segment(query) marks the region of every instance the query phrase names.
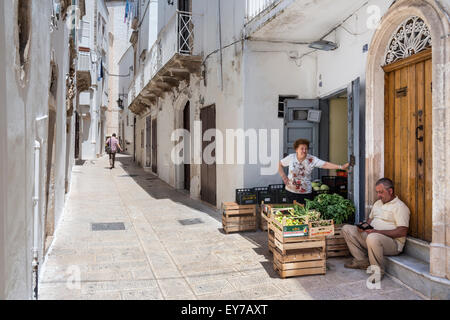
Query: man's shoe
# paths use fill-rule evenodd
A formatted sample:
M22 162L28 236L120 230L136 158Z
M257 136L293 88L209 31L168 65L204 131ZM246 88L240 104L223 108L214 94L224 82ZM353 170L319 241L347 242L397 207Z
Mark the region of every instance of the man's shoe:
M366 260L359 261L354 259L350 262L345 264L344 266L345 268L356 269L361 269L366 270L369 266L370 265L368 261Z

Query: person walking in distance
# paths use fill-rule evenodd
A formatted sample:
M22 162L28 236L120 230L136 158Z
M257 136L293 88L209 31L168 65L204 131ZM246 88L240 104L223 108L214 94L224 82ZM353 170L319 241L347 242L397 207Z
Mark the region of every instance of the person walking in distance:
M115 133L114 133L111 138L108 139L106 143L109 148L109 157L111 169L113 169L115 166L115 157L118 150L123 151L120 145Z

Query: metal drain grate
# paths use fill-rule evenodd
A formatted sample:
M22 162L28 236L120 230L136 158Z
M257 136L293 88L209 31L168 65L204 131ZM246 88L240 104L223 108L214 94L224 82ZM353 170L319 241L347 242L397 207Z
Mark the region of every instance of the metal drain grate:
M124 223L120 222L121 223L91 223L92 231L121 231L125 230L125 226Z
M196 218L197 219L192 219L178 220L178 222L182 225L192 225L205 223L200 219Z

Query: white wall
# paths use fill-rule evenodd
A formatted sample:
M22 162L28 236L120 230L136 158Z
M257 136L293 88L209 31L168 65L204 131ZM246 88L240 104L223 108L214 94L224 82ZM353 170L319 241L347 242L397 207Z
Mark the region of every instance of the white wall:
M5 222L7 217L6 194L7 185L6 181L7 173L7 167L5 159L8 157L7 140L7 119L5 95L6 85L6 77L5 50L0 50L0 129L0 150L3 150L3 155L0 162L0 300L5 300L7 296L6 288L7 276L5 269L7 269L6 262L6 255L7 249L4 244L4 240L6 236ZM4 8L5 1L0 2L0 48L6 48L5 35L5 25L2 23L5 12Z
M69 54L67 46L61 46L61 43L69 43L69 30L65 28L65 24L60 23L60 27L51 34L51 46L53 49L56 63L58 67L58 84L56 102L56 115L55 148L54 152L55 154L55 230L59 222L64 209L65 199L65 183L67 139L66 124L66 87L65 83L66 75L69 71Z
M125 10L126 1L115 1L113 2L108 2L107 5L109 13L109 28L113 38L109 48L109 73L116 75L121 75L128 74L129 70L127 70L123 73L121 72L119 63L122 57L129 47L129 24L124 22ZM117 103L120 94L125 93L129 90L122 91L119 84L121 77L115 76L109 76L109 102L106 122L106 133L108 136L114 133L119 134L119 109Z
M121 75L124 75L130 73L130 77L120 77L119 82L119 92L122 93L123 92L127 94L132 80L133 80L134 71L129 69L134 65L134 51L132 46L127 42L129 46L125 53L122 56L119 62L119 71ZM124 133L124 145L122 146L127 154L132 155L134 154L134 147L133 143L134 139L133 132L133 122L134 114L129 111L128 108L127 99L123 99L124 101L124 109L121 113L120 118L120 123L124 123L125 132Z
M244 93L245 129L268 129L270 135L270 129L279 130L279 149L272 150L269 143L268 150L268 155L275 154L277 163L283 157L284 135L284 119L278 117L278 101L280 95L291 95L296 96L300 99L313 99L317 97L317 92L315 87L317 64L315 55L307 55L301 63L289 58L290 52L297 51L299 56L311 50L304 47L280 43L258 42L248 41L244 59L245 76ZM270 184L283 183L277 172L272 175L261 175L261 168L266 166L246 164L244 170L244 187L266 186Z
M29 69L27 82L23 88L19 83L17 69L16 43L17 19L15 8L16 1L6 0L0 6L0 41L4 49L1 54L2 76L5 81L0 81L1 111L2 148L4 152L1 158L2 180L0 188L2 208L0 215L1 222L0 255L0 297L8 299L29 299L31 295L31 253L33 229L32 200L34 180L34 139L46 140L46 130L40 130L45 136L38 136L36 118L47 114L48 104L48 95L41 93L48 92L49 78L50 36L48 30L49 15L51 11L49 2L40 3L32 2L31 13L32 18ZM40 169L41 183L39 187L41 200L44 194L43 171L46 165L42 165Z
M318 97L326 96L344 88L359 76L364 84L365 82L365 73L367 58L367 52L363 53L363 46L370 43L376 29L368 28L367 22L372 20L373 11L368 11L370 6L378 6L381 16L385 13L393 1L377 0L371 0L368 4L356 12L343 26L349 31L339 28L325 40L335 41L339 44L339 48L334 51L328 52L319 51L317 54L318 60L318 76L322 75L322 86L319 85L320 79L317 80L317 87ZM357 35L348 34L348 31L355 34Z

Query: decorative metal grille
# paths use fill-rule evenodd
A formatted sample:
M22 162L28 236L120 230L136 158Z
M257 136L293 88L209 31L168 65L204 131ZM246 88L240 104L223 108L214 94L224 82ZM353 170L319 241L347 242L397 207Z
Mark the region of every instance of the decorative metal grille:
M188 12L178 12L178 26L179 30L178 35L178 43L179 53L185 55L191 55L193 50L193 31L192 18L192 14Z
M385 58L385 64L387 65L416 54L432 46L432 40L430 31L424 21L418 17L411 17L404 21L390 39Z

